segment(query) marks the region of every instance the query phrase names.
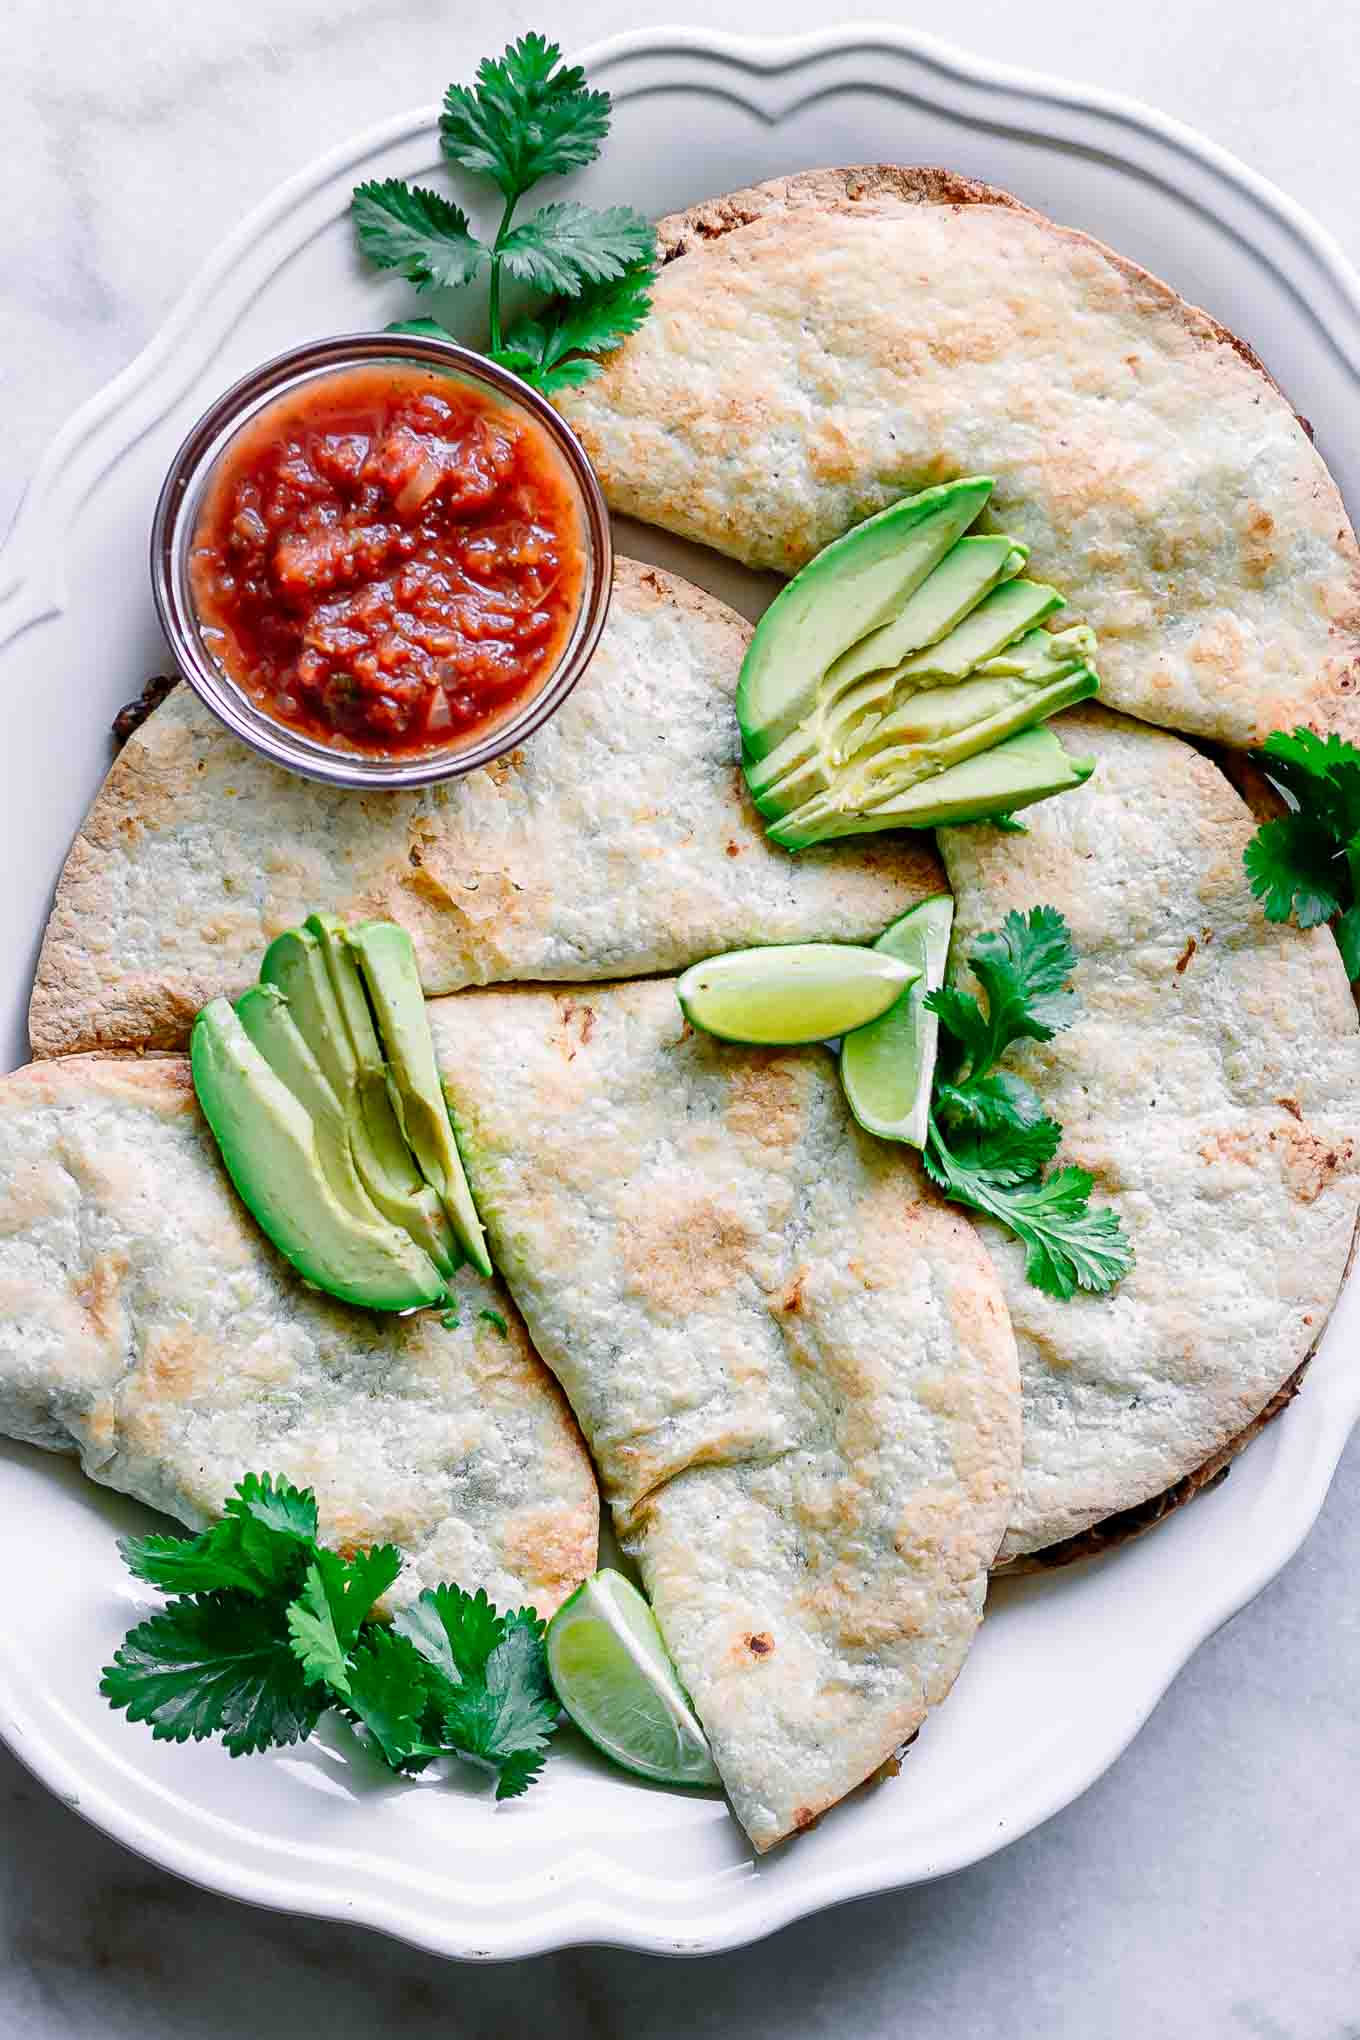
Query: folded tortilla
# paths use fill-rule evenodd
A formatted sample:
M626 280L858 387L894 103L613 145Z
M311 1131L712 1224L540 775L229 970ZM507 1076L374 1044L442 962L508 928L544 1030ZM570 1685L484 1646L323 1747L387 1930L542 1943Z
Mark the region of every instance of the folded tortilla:
M871 1140L852 1123L826 1052L745 1050L690 1031L668 980L589 991L503 990L466 993L430 1006L437 1049L493 1250L541 1353L564 1386L589 1440L624 1548L637 1559L666 1642L706 1729L735 1811L759 1850L807 1824L890 1757L949 1690L981 1617L988 1568L1010 1513L1020 1451L1014 1341L992 1270L968 1221L938 1200L905 1152Z
M1178 739L1089 705L1054 722L1069 749L1097 757L1096 775L1081 789L1027 810L1023 837L978 827L939 832L957 903L952 968L976 933L998 925L1007 911L1049 902L1067 916L1078 955L1078 1021L1048 1043L1023 1045L1007 1056L1065 1128L1058 1163L1078 1163L1094 1176L1093 1198L1120 1211L1138 1259L1111 1293L1054 1301L1026 1282L1019 1243L986 1219L978 1224L998 1267L1019 1344L1024 1385L1024 1483L1002 1558L1051 1546L1159 1494L1208 1463L1256 1419L1319 1339L1345 1272L1360 1203L1360 1041L1355 1007L1331 933L1268 923L1247 884L1241 854L1256 825L1245 804L1212 762Z
M1067 620L1095 625L1105 699L1140 718L1243 746L1301 722L1360 738L1360 554L1337 489L1291 406L1248 348L1163 283L1083 234L1057 226L1003 192L942 171L881 166L798 175L717 199L660 223L663 266L649 319L612 357L603 375L559 402L585 443L613 506L755 565L791 572L832 539L901 494L972 472L998 478L986 522L1029 543L1032 572L1068 596Z
M334 1302L305 1286L266 1242L227 1181L181 1058L133 1061L87 1057L31 1066L0 1080L0 1433L55 1450L77 1452L87 1474L199 1529L211 1521L245 1471L270 1472L316 1489L323 1534L340 1549L394 1540L407 1558L394 1600L446 1580L546 1614L596 1565L599 1500L590 1463L563 1397L532 1351L518 1313L503 1289L464 1269L457 1278L460 1324L450 1327L435 1313L392 1319Z
M203 1002L244 989L270 939L314 910L396 920L411 931L427 993L498 980L598 979L671 970L721 948L811 937L870 939L912 903L941 888L942 874L928 838L869 839L792 859L769 843L742 780L732 699L750 628L724 604L660 570L619 561L606 635L569 701L522 747L469 776L408 795L326 790L269 765L234 740L184 687L175 690L119 755L67 858L39 963L29 1021L35 1056L107 1047L179 1047Z

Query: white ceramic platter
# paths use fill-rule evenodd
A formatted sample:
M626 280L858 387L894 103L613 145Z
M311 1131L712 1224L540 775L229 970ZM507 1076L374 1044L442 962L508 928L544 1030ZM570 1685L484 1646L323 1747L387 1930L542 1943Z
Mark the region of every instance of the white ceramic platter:
M1121 1752L1193 1648L1283 1566L1309 1528L1360 1404L1360 1295L1351 1284L1298 1404L1249 1451L1225 1486L1122 1554L1000 1589L956 1694L919 1739L896 1782L858 1793L808 1834L757 1864L720 1800L649 1789L568 1745L527 1798L497 1811L471 1783L393 1781L338 1729L295 1752L234 1763L214 1747L165 1748L106 1709L96 1676L143 1600L120 1570L114 1538L147 1515L40 1452L0 1445L0 1542L25 1552L25 1593L11 1597L0 1637L0 1734L55 1792L129 1846L201 1884L272 1907L365 1922L450 1956L505 1957L589 1940L686 1953L736 1946L832 1902L940 1875L996 1850L1073 1799ZM1088 229L1168 279L1253 344L1307 417L1355 509L1360 509L1360 444L1343 430L1360 396L1360 279L1307 217L1241 165L1170 122L1128 103L973 62L932 42L878 27L773 42L666 32L617 40L583 54L593 79L615 93L616 128L604 162L577 182L586 199L630 201L655 214L791 169L878 159L945 164L1005 186L1060 220ZM182 434L222 387L265 357L306 337L380 324L411 306L409 293L360 269L345 212L354 181L397 174L437 181L434 110L426 108L347 145L289 184L247 221L199 278L157 341L62 433L35 479L0 565L0 676L7 732L0 762L0 1059L21 1062L30 974L52 887L69 842L108 762L110 717L163 662L144 560L157 485ZM689 547L630 531L624 545L672 563L754 611L761 585Z

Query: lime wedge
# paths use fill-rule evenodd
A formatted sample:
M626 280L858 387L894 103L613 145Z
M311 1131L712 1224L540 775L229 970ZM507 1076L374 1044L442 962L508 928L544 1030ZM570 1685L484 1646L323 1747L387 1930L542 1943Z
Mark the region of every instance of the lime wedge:
M888 952L832 942L772 946L729 952L692 965L676 983L682 1011L693 1026L731 1041L767 1045L796 1045L818 1041L860 1028L887 1011L916 975L920 966L909 966Z
M608 1757L630 1772L664 1784L711 1787L721 1782L704 1735L666 1653L649 1604L622 1574L605 1568L586 1581L555 1613L546 1632L547 1667L560 1703L577 1726Z
M874 947L904 962L919 974L883 1017L847 1036L841 1052L841 1076L846 1097L858 1122L877 1136L924 1148L938 1041L938 1020L924 1005L927 993L943 984L954 906L950 894L931 897L890 925Z

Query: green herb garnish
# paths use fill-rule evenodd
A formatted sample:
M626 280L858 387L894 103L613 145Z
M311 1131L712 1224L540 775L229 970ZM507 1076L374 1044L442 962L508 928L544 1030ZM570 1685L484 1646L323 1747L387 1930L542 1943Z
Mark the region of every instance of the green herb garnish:
M955 1046L949 1075L937 1074L924 1162L930 1176L948 1196L1002 1222L1025 1244L1027 1280L1048 1294L1066 1300L1076 1288L1099 1292L1111 1288L1132 1264L1133 1254L1115 1210L1088 1207L1093 1180L1087 1171L1069 1165L1044 1179L1041 1172L1057 1151L1062 1132L1026 1081L996 1066L1011 1045L1022 1038L1043 1042L1071 1023L1077 1002L1067 983L1078 962L1064 917L1053 907L1039 906L1026 917L1011 911L1000 930L983 933L971 944L967 960L987 1003L953 986L931 992L925 1002Z
M133 1576L178 1597L130 1630L101 1678L100 1691L132 1720L150 1722L155 1739L183 1742L219 1735L233 1757L299 1741L311 1733L324 1709L335 1708L356 1724L365 1742L393 1768L413 1772L450 1753L495 1772L497 1799L516 1797L538 1776L560 1714L547 1675L542 1624L531 1608L501 1615L481 1589L473 1596L450 1584L427 1590L388 1625L372 1616L375 1602L397 1579L403 1561L396 1546L377 1546L345 1558L319 1544L315 1497L269 1476L247 1475L227 1503L222 1522L197 1537L155 1535L119 1543Z
M515 223L518 202L543 178L566 173L595 161L608 132L612 106L608 92L588 90L582 68L562 65L559 46L532 32L479 66L473 86L450 85L440 123L441 150L448 163L494 181L504 201L498 232L488 245L477 238L463 209L437 192L396 179L361 184L353 193L352 210L360 245L373 262L402 274L422 292L463 287L488 271L489 357L547 393L586 382L599 371L593 356L612 347L639 327L648 312L656 259L655 231L641 214L622 204L597 211L572 200L552 203ZM543 309L504 328L501 287L509 279L553 295ZM388 329L452 337L436 319L419 317Z
M503 1339L509 1339L509 1328L508 1323L503 1314L496 1310L489 1308L483 1308L478 1313L478 1318L487 1321L491 1324Z
M1336 735L1322 737L1302 726L1292 733L1272 732L1255 760L1297 804L1292 812L1262 824L1244 851L1244 863L1253 893L1262 902L1266 918L1276 923L1292 919L1304 930L1331 921L1348 979L1360 979L1360 919L1356 881L1360 865L1360 751Z

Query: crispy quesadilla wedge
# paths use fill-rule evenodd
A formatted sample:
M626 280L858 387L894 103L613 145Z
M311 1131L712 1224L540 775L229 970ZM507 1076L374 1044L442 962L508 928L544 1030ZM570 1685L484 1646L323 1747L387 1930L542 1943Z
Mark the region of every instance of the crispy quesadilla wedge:
M1024 837L980 827L939 832L957 903L953 956L1010 910L1049 902L1068 918L1077 951L1079 1016L1072 1028L1007 1057L1065 1129L1059 1160L1091 1171L1097 1199L1119 1210L1138 1258L1112 1292L1054 1301L1026 1282L1019 1243L986 1220L978 1221L999 1271L1018 1338L1025 1392L1025 1478L1003 1558L1052 1546L1197 1474L1259 1416L1319 1339L1346 1269L1360 1200L1360 1045L1355 1007L1331 933L1268 923L1248 887L1241 856L1255 824L1217 767L1179 739L1091 706L1057 719L1064 738L1098 760L1093 780L1070 796L1032 809Z
M997 477L985 523L1028 544L1038 576L1061 587L1070 605L1063 621L1096 627L1104 698L1145 719L1243 747L1299 722L1360 736L1360 554L1336 486L1288 402L1248 348L1163 283L1083 234L1057 226L1003 192L938 170L873 166L802 174L716 199L660 223L663 268L649 319L612 357L603 375L558 400L588 448L612 506L757 565L791 573L830 541L898 496L973 472Z
M267 1470L315 1488L326 1533L344 1548L396 1541L408 1557L395 1600L446 1580L550 1612L596 1563L599 1496L579 1432L558 1389L535 1357L518 1314L502 1288L464 1268L455 1280L460 1323L446 1325L437 1311L396 1319L340 1305L306 1287L266 1242L230 1187L180 1057L140 1061L88 1056L32 1066L0 1080L0 1433L79 1456L86 1473L200 1529L247 1470Z
M505 990L467 993L430 1006L436 1045L492 1246L539 1349L566 1389L590 1442L623 1545L638 1561L667 1645L702 1720L738 1817L760 1850L808 1823L878 1767L949 1691L981 1616L988 1567L1011 1511L1020 1444L1014 1344L994 1275L968 1221L935 1198L913 1161L855 1127L827 1053L736 1048L689 1030L668 980L591 991Z
M592 664L565 706L524 745L481 771L418 793L365 797L312 785L255 757L181 687L151 716L118 757L66 861L40 960L29 1021L37 1056L107 1047L178 1047L209 997L243 991L271 938L319 908L352 920L393 919L410 930L427 994L503 979L598 979L677 968L715 950L758 941L873 938L890 919L941 887L941 870L927 837L904 837L818 851L796 863L769 842L742 780L733 696L750 629L732 610L676 577L620 560L608 626Z

